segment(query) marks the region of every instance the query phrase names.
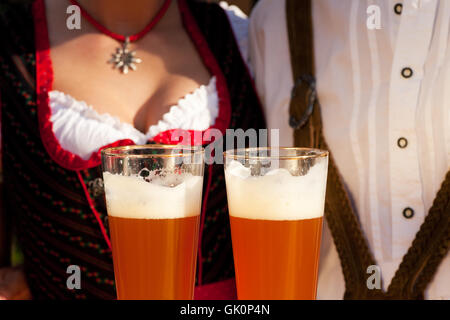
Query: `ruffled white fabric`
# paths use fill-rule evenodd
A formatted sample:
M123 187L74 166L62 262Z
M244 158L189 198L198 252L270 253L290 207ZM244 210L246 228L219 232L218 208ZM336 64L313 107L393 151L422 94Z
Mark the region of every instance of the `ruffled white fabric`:
M148 132L144 134L130 124L121 122L119 118L106 114L99 114L90 106L83 101L79 101L67 94L57 91L50 91L49 98L51 113L51 121L53 125L53 131L62 148L71 152L86 160L90 158L93 152L97 152L102 147L120 140L130 139L136 144L143 144L160 133L172 129L195 130L202 131L207 129L214 124L219 112L219 106L216 85L216 78L212 77L208 86L202 85L192 93L179 100L177 105L172 106L169 110L157 124L150 126Z
M51 120L53 124L53 131L62 148L87 160L102 147L120 140L129 139L136 144L143 144L160 133L172 129L195 130L202 131L207 129L214 124L219 112L219 103L215 77L212 77L208 85L202 86L178 101L177 105L172 106L157 124L150 126L147 133L142 133L129 124L121 122L118 118L107 114L99 114L90 106L83 101L79 101L67 94L57 91L50 91L49 98L51 113ZM249 23L245 14L237 7L223 1L219 4L225 11L232 27L244 61L248 64L248 29Z
M214 76L207 86L201 86L192 93L179 100L177 105L171 107L168 113L164 114L163 119L158 122L157 124L150 127L148 133L148 138L152 138L161 132L172 129L195 130L202 131L207 129L215 123L219 110L218 96L216 86L216 79Z

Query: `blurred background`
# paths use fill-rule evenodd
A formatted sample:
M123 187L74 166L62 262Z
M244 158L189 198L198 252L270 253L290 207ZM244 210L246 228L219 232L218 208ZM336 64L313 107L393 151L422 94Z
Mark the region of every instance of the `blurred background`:
M233 4L237 6L248 15L249 15L250 12L252 8L256 3L259 0L229 0L227 1L230 5Z
M258 0L226 0L227 3L231 5L235 5L239 7L242 11L248 15L251 11L252 7L255 5ZM0 9L1 11L2 4L9 2L30 2L34 0L0 0ZM219 2L224 0L202 0L200 1L213 2Z
M233 4L237 6L248 15L249 15L252 8L258 1L259 0L227 0L228 4ZM221 0L207 0L207 2L219 2L223 0Z

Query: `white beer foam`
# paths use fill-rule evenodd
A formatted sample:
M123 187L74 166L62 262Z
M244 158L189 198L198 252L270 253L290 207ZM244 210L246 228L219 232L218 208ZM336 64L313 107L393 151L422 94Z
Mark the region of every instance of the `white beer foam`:
M103 175L108 215L116 217L139 219L174 219L200 215L201 209L201 202L203 182L203 178L199 176L194 176L190 174L169 174L165 177L156 179L151 182L144 181L141 177L135 176L127 176L112 174L104 171ZM174 187L166 186L175 180L179 183Z
M322 217L324 212L324 205L326 186L327 168L328 164L325 159L312 167L306 175L302 176L293 176L287 169L281 168L271 170L263 176L251 176L250 168L246 168L239 161L233 161L227 166L226 177L227 194L230 216L250 219L273 220L301 220Z

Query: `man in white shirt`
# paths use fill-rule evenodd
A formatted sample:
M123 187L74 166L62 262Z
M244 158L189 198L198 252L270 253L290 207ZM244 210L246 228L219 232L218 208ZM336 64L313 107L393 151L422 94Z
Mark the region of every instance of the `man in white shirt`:
M312 9L315 70L325 138L350 195L365 237L381 271L384 291L387 288L427 214L450 166L450 0L312 0ZM293 82L286 16L286 0L260 0L252 14L250 26L250 55L256 78L256 86L264 106L269 129L280 129L280 145L293 146L294 131L289 125L289 107ZM338 254L328 231L325 227L321 252L318 293L318 299L339 299L343 297L345 286ZM450 257L447 253L424 294L426 299L450 299ZM380 26L367 27L372 14L379 14Z

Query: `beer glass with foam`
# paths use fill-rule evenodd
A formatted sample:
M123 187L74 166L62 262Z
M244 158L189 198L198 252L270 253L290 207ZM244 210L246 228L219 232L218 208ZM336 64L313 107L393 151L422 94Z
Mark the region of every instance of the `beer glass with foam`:
M320 245L325 197L328 162L328 152L314 149L288 148L273 149L269 148L249 148L224 152L226 185L230 219L238 299L261 299L278 300L316 299L316 294Z
M201 147L149 145L113 148L102 150L103 175L112 248L117 294L118 299L147 299L151 300L168 299L193 299L202 193L204 162L204 153Z

